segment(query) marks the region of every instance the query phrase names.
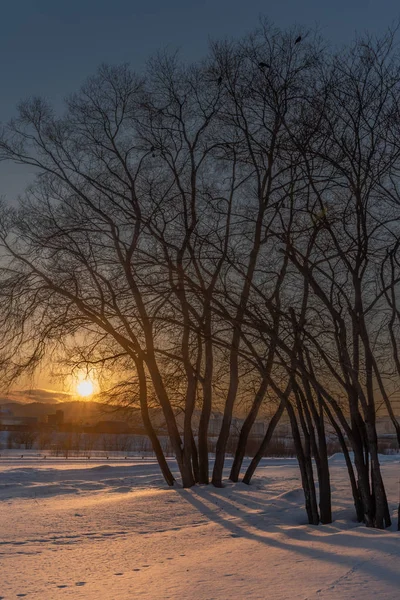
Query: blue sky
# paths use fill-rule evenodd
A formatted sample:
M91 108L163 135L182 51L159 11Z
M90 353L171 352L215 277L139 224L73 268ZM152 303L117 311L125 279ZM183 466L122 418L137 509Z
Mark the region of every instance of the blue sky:
M0 27L0 70L1 74L0 121L6 121L14 114L15 106L20 99L33 95L43 95L60 107L64 96L76 89L101 62L114 63L128 62L139 70L151 54L162 47L179 48L188 59L196 59L206 52L209 38L240 36L256 26L260 14L265 15L278 26L286 27L298 24L309 26L317 25L323 35L335 44L347 42L353 37L355 31L361 33L367 30L378 34L400 17L400 4L394 0L338 0L334 3L323 0L208 0L194 2L188 0L15 0L5 0L2 4ZM20 189L26 177L21 178L18 169L0 166L0 195L5 195L10 199Z

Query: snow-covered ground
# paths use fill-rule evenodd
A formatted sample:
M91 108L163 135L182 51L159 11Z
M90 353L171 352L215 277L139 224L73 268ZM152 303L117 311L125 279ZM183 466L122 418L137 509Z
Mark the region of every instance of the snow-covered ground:
M221 491L211 487L196 487L190 490L165 488L155 462L148 460L102 462L37 458L31 453L29 458L0 458L0 599L25 598L32 600L47 600L69 598L94 600L179 599L351 600L397 600L400 596L400 533L396 532L400 457L382 457L383 471L395 522L390 531L370 530L356 523L343 459L339 455L331 458L335 522L327 527L306 525L297 463L290 459L265 459L251 487L230 484Z

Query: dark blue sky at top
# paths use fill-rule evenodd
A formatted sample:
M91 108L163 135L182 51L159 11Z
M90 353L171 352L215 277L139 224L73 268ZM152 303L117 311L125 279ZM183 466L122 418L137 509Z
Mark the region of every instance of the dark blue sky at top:
M242 36L257 25L259 15L266 16L279 27L289 27L293 25L318 26L321 34L334 44L348 43L357 32L381 33L400 16L399 0L208 0L194 2L190 0L12 0L1 2L0 30L0 121L7 121L15 112L15 106L21 98L41 94L60 107L64 96L75 90L103 62L112 64L128 62L135 68L142 69L149 56L161 48L180 48L183 55L189 60L199 58L206 53L209 39ZM22 177L17 167L0 167L0 194L12 199L26 179L26 173Z

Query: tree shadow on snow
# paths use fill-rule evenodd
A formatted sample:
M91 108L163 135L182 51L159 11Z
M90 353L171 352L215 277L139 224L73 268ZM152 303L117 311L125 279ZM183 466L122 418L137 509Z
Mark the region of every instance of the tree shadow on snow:
M269 499L262 505L241 494L236 494L233 486L221 490L202 487L177 490L182 499L189 503L208 520L222 526L234 538L244 538L261 543L267 546L293 552L306 558L335 564L351 569L357 560L356 570L371 574L371 563L375 556L364 553L370 551L384 555L391 554L400 557L400 541L397 536L385 531L372 529L350 522L338 522L328 525L311 526L304 521L304 509L296 502L281 498L282 507L277 506L280 498ZM400 585L400 576L399 572L381 564L376 566L379 571L379 578L392 585ZM346 555L339 547L359 550L359 555L352 554ZM250 506L258 509L261 505L264 511L248 512Z

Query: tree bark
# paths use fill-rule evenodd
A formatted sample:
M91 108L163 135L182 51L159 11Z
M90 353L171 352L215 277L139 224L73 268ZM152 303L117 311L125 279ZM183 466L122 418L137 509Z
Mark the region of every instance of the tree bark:
M143 364L139 359L136 361L136 365L138 374L140 395L140 402L141 414L144 427L149 438L154 452L162 473L167 484L170 486L174 485L175 480L170 470L166 460L160 443L157 435L152 425L148 409L147 394L147 386L146 377Z
M338 424L335 420L328 406L324 401L323 405L326 413L335 431L344 456L351 486L353 498L358 523L364 521L364 509L354 472L353 464L352 464L348 448L342 432Z
M190 487L194 485L194 480L191 459L188 460L187 453L184 461L181 436L180 436L175 417L160 374L154 356L148 354L146 358L147 364L157 396L160 402L166 422L170 440L178 465L182 480L183 487ZM191 445L191 440L189 440Z
M213 351L211 325L211 316L207 313L205 321L205 363L203 387L203 403L200 417L198 433L199 476L199 483L204 484L209 484L209 467L208 444L208 429L212 406L212 389L213 367Z
M303 448L295 412L289 400L286 404L291 424L293 438L300 470L303 490L305 498L305 506L308 517L309 524L318 525L319 523L319 516L318 512L315 488L312 473L312 465ZM310 471L310 464L311 466L311 474Z
M265 435L259 448L257 452L250 463L243 478L243 483L250 485L252 477L260 461L264 456L267 448L270 442L273 435L275 429L283 413L284 409L284 403L282 399L276 411L272 417L269 424Z
M244 458L248 439L251 429L255 421L268 386L266 379L263 379L256 394L249 412L242 426L239 437L234 459L231 470L229 479L234 482L237 482L239 478L241 466Z
M192 432L192 439L191 443L192 449L191 455L192 461L192 465L194 478L196 483L198 483L200 479L199 468L198 452L195 439Z
M229 436L233 410L239 383L239 371L238 358L241 336L241 323L248 301L259 252L261 245L261 241L263 218L265 210L264 198L262 196L259 200L258 214L255 225L253 246L250 255L239 303L236 312L231 344L229 366L230 378L225 405L222 423L216 446L215 460L212 478L212 482L215 487L222 487L222 479L226 448Z

